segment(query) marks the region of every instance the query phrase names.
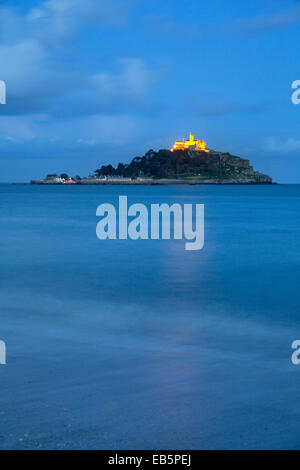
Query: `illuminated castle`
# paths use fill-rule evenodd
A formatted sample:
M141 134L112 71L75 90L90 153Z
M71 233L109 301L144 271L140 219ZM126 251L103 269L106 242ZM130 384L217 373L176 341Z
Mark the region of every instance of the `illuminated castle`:
M209 152L209 149L206 148L206 142L203 140L195 140L193 135L190 132L190 136L189 140L176 141L171 151L178 150L182 150L187 149L191 147L195 150Z

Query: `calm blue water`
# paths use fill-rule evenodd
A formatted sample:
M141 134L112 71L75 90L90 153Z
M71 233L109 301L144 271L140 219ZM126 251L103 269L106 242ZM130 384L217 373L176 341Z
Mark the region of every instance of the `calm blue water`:
M34 448L61 449L66 448L107 449L124 448L277 449L300 448L298 425L300 417L300 368L291 363L291 341L300 338L300 186L156 187L47 187L24 185L0 185L0 213L1 233L0 256L0 336L7 344L7 366L0 366L0 449ZM96 238L96 207L103 202L117 203L119 194L127 195L129 203L205 203L205 246L202 251L190 252L184 250L184 241L101 241Z

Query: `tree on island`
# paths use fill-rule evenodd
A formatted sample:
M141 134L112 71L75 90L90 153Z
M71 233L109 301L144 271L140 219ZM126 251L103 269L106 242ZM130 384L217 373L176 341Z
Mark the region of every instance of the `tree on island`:
M142 157L137 157L133 158L130 164L119 163L115 169L112 165L102 165L101 168L96 170L95 173L100 176L116 175L119 176L135 178L139 177L158 178L175 178L193 175L197 175L201 172L207 173L208 159L206 152L199 152L195 155L184 151L180 151L172 152L168 150L161 150L157 152L151 149Z
M224 179L242 180L247 179L256 182L272 182L272 178L254 171L248 160L226 153L212 151L208 152L197 150L188 149L171 151L162 149L157 152L151 149L143 157L136 157L128 164L119 163L115 169L112 165L103 165L95 171L95 174L103 176L115 176L129 177L134 179L138 177L161 179Z

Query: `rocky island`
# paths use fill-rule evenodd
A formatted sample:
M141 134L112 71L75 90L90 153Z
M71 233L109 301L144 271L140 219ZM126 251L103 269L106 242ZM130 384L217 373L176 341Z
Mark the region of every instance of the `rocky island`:
M133 158L129 164L119 163L115 169L112 165L104 165L97 169L94 174L84 178L77 177L64 179L55 175L49 175L45 180L37 181L31 181L31 183L46 184L122 184L140 185L151 184L157 185L166 184L272 184L273 182L270 176L255 171L248 160L233 155L208 149L204 140L195 140L191 134L189 140L176 141L172 149L162 149L158 151L150 150L143 156Z

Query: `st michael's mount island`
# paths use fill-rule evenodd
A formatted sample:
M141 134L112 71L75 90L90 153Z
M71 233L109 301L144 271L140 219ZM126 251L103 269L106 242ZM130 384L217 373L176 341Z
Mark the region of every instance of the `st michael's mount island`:
M176 141L172 149L162 149L158 151L150 150L143 156L133 158L129 164L119 163L116 168L111 165L103 165L88 177L72 177L66 174L49 174L44 180L32 180L30 184L61 184L72 185L76 184L89 185L121 184L136 185L197 184L273 184L272 177L253 170L249 160L229 154L208 149L204 140L195 140L194 136L190 134L189 140Z

